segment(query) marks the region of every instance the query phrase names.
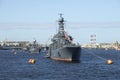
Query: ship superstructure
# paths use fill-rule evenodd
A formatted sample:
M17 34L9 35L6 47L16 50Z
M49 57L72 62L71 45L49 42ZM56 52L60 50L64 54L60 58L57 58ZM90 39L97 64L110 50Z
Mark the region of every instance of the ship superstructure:
M64 17L63 19L62 14L60 14L60 19L58 21L59 28L57 34L55 34L51 40L52 42L49 46L48 57L52 58L50 59L65 61L79 61L80 60L80 56L81 48L80 46L73 43L73 39L72 36L68 35L66 31L65 33L64 26Z

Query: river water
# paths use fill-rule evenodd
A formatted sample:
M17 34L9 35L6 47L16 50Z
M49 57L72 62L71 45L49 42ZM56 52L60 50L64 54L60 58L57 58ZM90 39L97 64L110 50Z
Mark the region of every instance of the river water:
M81 59L80 57L81 62L80 63L76 63L64 62L56 61L49 59L45 57L45 53L35 54L30 54L27 52L19 50L18 49L17 54L12 54L14 53L10 50L0 50L0 80L120 80L120 51L118 51L111 49L107 50L101 49L89 49L83 48L81 54ZM105 63L108 59L112 59L113 60L113 64L109 65ZM35 64L31 64L27 61L32 58L36 60Z

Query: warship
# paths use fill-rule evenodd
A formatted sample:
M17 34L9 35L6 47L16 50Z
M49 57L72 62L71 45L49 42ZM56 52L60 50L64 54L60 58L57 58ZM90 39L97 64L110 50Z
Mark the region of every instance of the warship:
M63 61L74 62L75 61L76 62L80 62L80 59L81 49L80 45L75 45L77 44L73 43L73 39L72 36L68 35L68 34L64 29L64 21L65 23L63 16L62 18L62 14L60 14L60 19L59 17L58 24L59 26L58 31L53 37L51 40L51 44L49 44L49 47L47 57L52 59L55 60Z
M40 53L41 50L36 41L37 40L33 41L33 42L29 47L28 51L31 53Z

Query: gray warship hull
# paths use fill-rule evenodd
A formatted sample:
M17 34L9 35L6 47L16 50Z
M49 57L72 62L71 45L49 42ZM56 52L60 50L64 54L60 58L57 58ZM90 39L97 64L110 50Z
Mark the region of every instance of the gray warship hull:
M58 21L59 26L57 34L54 35L53 38L51 38L52 43L49 45L49 48L47 56L48 57L55 60L66 61L70 61L70 62L74 61L78 61L79 63L80 59L81 48L79 44L75 45L77 44L73 43L73 39L72 36L69 35L64 29L64 17L63 19L62 14L60 14L60 19Z
M30 48L29 52L33 54L36 53L40 53L40 49L38 48Z
M81 49L78 45L78 47L74 46L66 46L68 47L59 48L55 50L50 51L49 56L51 59L62 61L75 62L80 62L80 55Z
M37 40L33 41L33 43L28 47L28 51L31 53L40 53L41 50L39 45L38 47L38 43L35 41Z

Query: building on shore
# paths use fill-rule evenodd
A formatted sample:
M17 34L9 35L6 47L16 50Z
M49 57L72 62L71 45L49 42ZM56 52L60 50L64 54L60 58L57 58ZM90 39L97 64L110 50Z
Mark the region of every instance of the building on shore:
M33 44L34 46L34 43L29 41L1 41L0 44L0 49L21 49L25 50L29 49ZM40 49L42 47L43 45L38 43L37 41L36 44Z
M0 45L3 46L19 46L22 47L27 46L31 43L28 41L2 41L4 42L0 42Z
M101 43L97 44L99 43L93 44L87 44L81 45L81 47L86 48L102 48L107 49L105 48L109 49L113 49L120 50L120 45L118 41L116 41L112 43Z

